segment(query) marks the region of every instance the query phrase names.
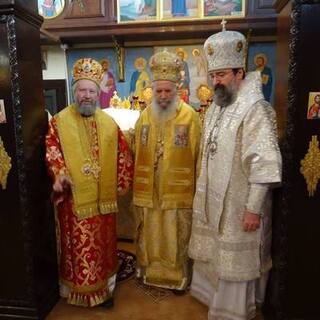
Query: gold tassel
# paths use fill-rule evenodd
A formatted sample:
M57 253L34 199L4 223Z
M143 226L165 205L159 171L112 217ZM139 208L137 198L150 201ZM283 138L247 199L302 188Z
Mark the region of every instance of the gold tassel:
M101 304L108 299L109 295L108 289L105 289L98 292L90 293L83 293L71 292L68 298L68 303L74 305L86 307L93 307L97 305Z

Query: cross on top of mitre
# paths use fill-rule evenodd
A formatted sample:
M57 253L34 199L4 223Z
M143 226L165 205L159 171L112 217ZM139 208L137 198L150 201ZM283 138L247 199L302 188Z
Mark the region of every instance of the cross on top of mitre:
M222 31L226 31L226 26L227 22L224 17L223 20L221 22L222 27Z

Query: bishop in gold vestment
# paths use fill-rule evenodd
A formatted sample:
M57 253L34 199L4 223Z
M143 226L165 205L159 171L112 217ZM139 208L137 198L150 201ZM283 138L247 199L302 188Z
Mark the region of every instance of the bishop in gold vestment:
M138 261L137 276L143 278L144 283L156 286L183 291L187 287L190 277L190 268L187 253L192 221L192 205L195 187L195 171L200 133L200 124L198 116L192 108L178 98L176 82L178 79L181 62L175 54L166 51L155 54L151 59L150 64L154 77L153 86L153 92L154 98L152 104L143 111L136 125L135 134L135 164L134 187L134 203L136 210L137 242L137 255Z

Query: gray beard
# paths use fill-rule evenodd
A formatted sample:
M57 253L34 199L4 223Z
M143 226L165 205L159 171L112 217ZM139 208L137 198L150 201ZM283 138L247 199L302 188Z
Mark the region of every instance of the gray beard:
M163 110L155 100L152 101L152 105L151 112L156 121L160 122L164 122L170 119L175 115L177 108L179 100L179 98L177 95L171 102L167 108Z
M76 108L79 113L83 116L85 117L89 117L93 115L94 115L95 112L97 107L95 102L94 104L89 106L89 105L85 103L81 103L81 104L76 103Z
M233 85L227 86L218 85L215 87L213 99L214 103L221 107L226 107L230 105L234 102L236 95L236 90Z

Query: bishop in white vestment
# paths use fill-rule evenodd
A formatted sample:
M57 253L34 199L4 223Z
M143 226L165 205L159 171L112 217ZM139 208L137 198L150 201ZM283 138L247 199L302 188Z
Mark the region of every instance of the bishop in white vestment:
M214 101L206 115L202 140L201 164L194 202L193 223L189 251L189 256L195 260L190 294L209 306L208 320L241 320L254 319L256 312L256 303L263 303L268 274L272 264L270 253L271 239L271 190L281 182L281 157L277 143L275 111L264 99L259 71L245 74L246 39L238 32L224 30L206 39L204 48L208 63L208 69L215 91Z

